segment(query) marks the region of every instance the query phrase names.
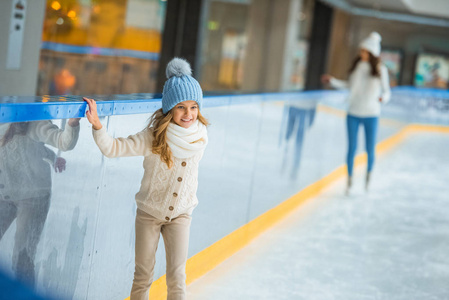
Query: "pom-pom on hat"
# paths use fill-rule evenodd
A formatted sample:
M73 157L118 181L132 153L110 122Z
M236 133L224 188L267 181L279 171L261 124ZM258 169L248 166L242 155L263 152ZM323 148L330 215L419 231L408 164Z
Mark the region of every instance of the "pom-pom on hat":
M201 88L197 80L194 79L191 75L192 73L190 65L186 60L179 58L173 58L168 64L166 70L167 81L164 86L162 96L162 108L164 114L171 110L175 106L179 103L185 101L192 100L197 102L199 109L201 109L203 96Z
M376 32L372 32L371 34L360 43L359 47L368 51L377 57L380 55L381 51L381 38L380 34Z

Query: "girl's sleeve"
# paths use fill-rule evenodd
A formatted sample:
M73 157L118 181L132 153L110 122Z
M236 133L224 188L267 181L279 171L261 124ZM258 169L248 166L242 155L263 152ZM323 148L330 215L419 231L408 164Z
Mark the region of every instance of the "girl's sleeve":
M348 81L340 80L333 77L330 80L330 84L333 88L338 89L348 89L349 86Z
M390 88L389 79L388 69L384 66L382 66L381 69L381 78L382 92L381 96L382 98L382 103L386 103L390 100L391 96L391 92Z
M55 125L50 121L41 121L31 122L29 131L28 132L30 137L35 140L43 143L57 148L62 151L68 151L73 149L78 141L80 126L72 127L67 123L64 130L59 129L59 127Z
M114 138L109 135L106 130L104 126L99 130L92 130L94 139L101 152L107 157L112 158L116 157L139 156L146 156L151 149L152 137L151 132L147 129L144 130L134 135L131 135L126 138Z

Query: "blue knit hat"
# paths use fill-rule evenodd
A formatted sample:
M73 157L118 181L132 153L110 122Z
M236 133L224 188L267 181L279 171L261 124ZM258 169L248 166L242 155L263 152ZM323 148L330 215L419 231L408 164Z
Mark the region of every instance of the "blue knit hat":
M201 109L203 96L201 88L197 80L194 79L191 75L192 73L190 65L186 60L179 58L173 58L168 64L166 70L166 75L168 79L164 86L162 96L162 107L164 115L179 103L185 101L192 100L197 102L200 110Z

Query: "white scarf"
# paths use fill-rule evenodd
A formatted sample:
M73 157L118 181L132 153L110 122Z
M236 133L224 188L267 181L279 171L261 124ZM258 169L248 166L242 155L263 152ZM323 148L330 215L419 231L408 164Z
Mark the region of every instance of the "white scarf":
M197 121L188 128L184 128L171 122L168 126L166 136L167 134L167 143L171 150L174 157L179 158L187 158L191 157L196 154L200 151L204 150L208 142L207 131L206 126L197 120Z

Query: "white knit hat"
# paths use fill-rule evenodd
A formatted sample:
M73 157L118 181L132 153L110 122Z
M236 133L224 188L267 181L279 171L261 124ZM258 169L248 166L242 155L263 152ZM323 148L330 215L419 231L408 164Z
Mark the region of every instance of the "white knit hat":
M368 51L372 54L377 57L380 55L381 50L381 46L380 44L382 39L379 33L375 32L372 32L371 34L360 43L359 47Z

